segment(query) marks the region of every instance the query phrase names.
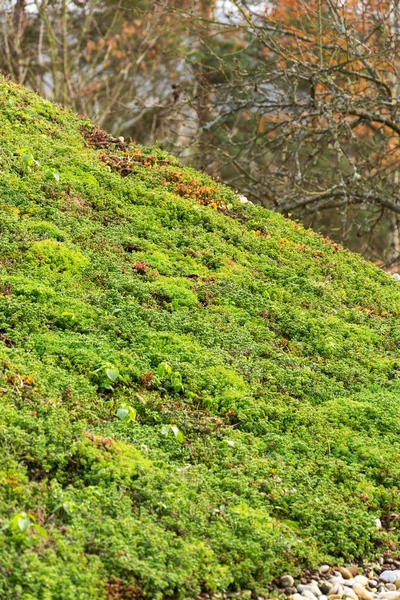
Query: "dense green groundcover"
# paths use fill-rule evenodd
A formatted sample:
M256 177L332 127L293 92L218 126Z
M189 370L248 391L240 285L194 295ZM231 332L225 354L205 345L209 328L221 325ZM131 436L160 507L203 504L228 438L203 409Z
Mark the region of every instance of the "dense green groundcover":
M241 204L232 191L185 167L158 149L145 149L108 138L91 124L3 80L0 84L0 437L0 599L63 600L150 598L194 598L197 594L233 591L263 595L274 577L287 570L294 574L321 561L348 561L396 548L396 514L400 509L399 486L400 362L400 285L372 265L296 223L257 207Z

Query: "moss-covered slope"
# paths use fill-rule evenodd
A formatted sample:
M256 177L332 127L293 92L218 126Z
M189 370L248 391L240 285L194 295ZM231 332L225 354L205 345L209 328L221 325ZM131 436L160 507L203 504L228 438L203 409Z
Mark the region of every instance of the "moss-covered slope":
M292 574L321 560L349 560L396 547L396 514L399 510L400 338L400 286L375 267L298 224L256 207L241 204L230 190L189 169L157 149L144 149L108 137L88 123L3 80L0 87L0 439L0 597L4 600L65 600L149 598L194 598L198 593L249 590L261 595L275 576L290 568ZM384 528L375 527L379 516Z

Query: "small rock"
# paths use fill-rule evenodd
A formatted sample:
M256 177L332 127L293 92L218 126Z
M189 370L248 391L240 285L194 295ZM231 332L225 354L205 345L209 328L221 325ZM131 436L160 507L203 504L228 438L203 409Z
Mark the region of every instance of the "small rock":
M378 518L376 518L375 521L375 525L378 530L382 529L382 523L380 519ZM398 281L400 280L400 276L399 275L399 279L395 279ZM394 279L394 276L393 277Z
M340 566L339 565L338 569L343 578L347 580L350 579L352 579L353 575L352 574L347 568Z
M383 557L379 557L378 560L379 564L382 565L384 564L384 560Z
M354 578L354 583L357 584L358 584L364 587L367 586L368 582L368 578L362 575L356 575Z
M294 593L293 595L288 598L288 600L303 600L303 597L298 593Z
M346 598L350 598L352 600L358 600L358 597L353 588L346 586L345 585L343 589L344 591L344 595Z
M301 595L309 600L316 600L316 596L308 589L304 589Z
M237 196L239 200L242 204L251 204L252 202L248 200L246 196L240 194Z
M119 142L124 143L124 141L125 141L123 136L119 136L118 139Z
M398 591L387 591L379 594L379 599L382 600L400 600L400 592Z
M370 588L376 588L378 584L378 583L375 579L368 579L368 584Z
M333 586L333 585L331 582L327 581L323 581L319 583L319 588L322 592L324 594L328 594Z
M330 568L330 566L326 564L324 565L323 565L319 568L319 572L322 574L325 574L329 572Z
M329 596L333 595L337 595L342 596L344 592L343 588L344 587L340 584L337 583L333 585L329 591Z
M296 593L296 588L292 587L286 587L288 588L284 588L284 592L286 596L291 596Z
M310 591L314 596L319 597L322 595L321 591L318 586L316 582L312 581L314 582L308 583L308 584L304 586L304 590L302 591L306 590Z
M354 577L358 575L358 566L356 565L351 565L353 566L349 566L348 569Z
M292 587L294 584L294 580L292 576L288 575L285 575L280 578L280 584L282 588Z
M385 583L394 583L398 578L396 571L394 571L384 570L379 576L380 581L382 581Z
M400 587L400 578L399 578L395 581L396 589L399 589Z
M364 588L364 587L358 584L355 584L353 588L354 591L361 600L374 600L374 597L372 593Z
M343 584L344 582L344 581L343 577L339 574L340 575L336 576L330 578L330 582L333 584Z
M337 594L333 594L328 596L328 600L339 600L343 597L341 595Z
M387 583L385 586L387 591L396 591L396 589L397 589L395 584L393 583Z

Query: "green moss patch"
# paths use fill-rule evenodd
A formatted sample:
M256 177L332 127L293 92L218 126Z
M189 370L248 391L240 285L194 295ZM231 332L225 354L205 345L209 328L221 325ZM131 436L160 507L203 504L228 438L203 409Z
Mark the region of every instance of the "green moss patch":
M396 549L400 536L392 516L400 512L398 431L400 420L400 286L382 271L299 224L254 206L240 204L233 191L184 166L158 148L145 149L108 136L81 118L67 112L10 83L0 82L0 511L0 597L4 600L81 600L114 598L189 599L204 593L244 592L264 596L273 578L288 570L293 574L324 561L349 561ZM378 516L384 528L375 529Z

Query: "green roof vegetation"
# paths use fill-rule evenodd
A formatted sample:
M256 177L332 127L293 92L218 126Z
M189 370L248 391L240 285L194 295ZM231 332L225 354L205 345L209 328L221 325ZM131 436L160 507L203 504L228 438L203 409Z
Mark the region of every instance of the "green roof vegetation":
M266 594L271 580L289 569L292 574L325 561L350 561L393 549L400 536L394 525L399 510L400 338L400 285L371 264L297 223L258 207L241 204L233 191L182 165L158 148L147 149L107 135L88 122L8 82L0 80L0 596L2 600L191 599L200 594L241 591L243 597Z

